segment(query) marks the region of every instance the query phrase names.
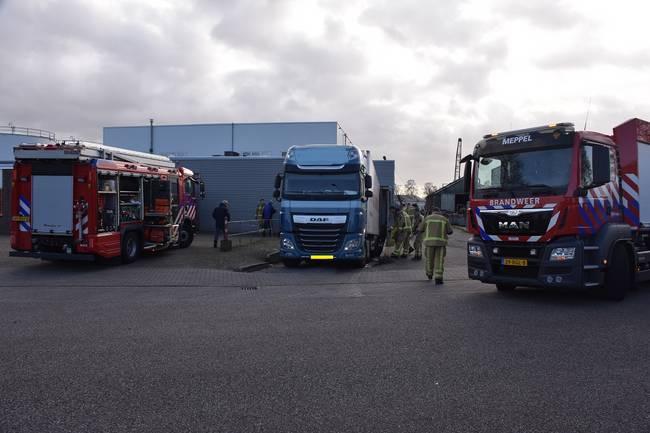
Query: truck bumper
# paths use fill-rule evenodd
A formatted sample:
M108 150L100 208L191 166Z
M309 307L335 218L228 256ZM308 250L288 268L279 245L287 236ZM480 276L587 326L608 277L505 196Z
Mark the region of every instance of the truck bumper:
M583 260L583 245L580 240L570 239L563 239L546 244L495 242L484 241L477 237L472 237L468 242L467 250L468 278L492 284L509 284L521 286L540 287L551 287L579 289L584 287ZM573 259L561 261L550 261L551 252L556 248L575 248L575 255ZM480 248L481 256L476 252L476 248ZM475 250L470 255L470 249ZM514 261L518 265L511 265Z
M75 254L57 253L45 252L23 251L10 251L8 256L12 257L33 258L45 260L77 261L95 261L95 256L88 254Z
M358 234L346 234L340 247L335 252L308 252L302 249L292 233L280 233L280 257L283 259L306 260L323 260L346 261L357 261L364 258L363 241L363 237ZM358 246L350 248L351 243L354 239L358 240Z

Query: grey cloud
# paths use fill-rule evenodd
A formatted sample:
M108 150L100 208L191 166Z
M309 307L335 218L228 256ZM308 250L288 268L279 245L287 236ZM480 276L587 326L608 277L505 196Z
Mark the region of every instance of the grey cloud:
M524 19L534 26L547 29L560 30L568 29L585 23L585 18L573 9L574 5L567 1L555 0L548 0L541 2L530 1L508 0L498 7L497 11L502 14L506 20L510 20L514 18Z
M650 67L650 50L647 49L643 50L626 51L620 50L615 51L592 43L585 38L583 43L561 49L552 54L540 59L537 63L541 68L548 69L585 69L604 65L625 68L646 68Z
M390 0L375 1L360 17L360 22L365 25L378 27L384 31L387 36L404 45L430 45L444 47L463 45L476 39L478 35L474 30L474 23L461 18L460 12L463 2L423 2L416 0L404 0L397 2Z
M207 71L199 57L185 47L196 45L197 36L180 26L164 25L171 17L161 16L157 11L135 6L130 10L133 15L106 14L89 3L78 1L39 3L25 1L5 4L0 15L0 36L5 54L0 61L3 74L0 90L5 101L11 101L11 107L6 103L0 106L0 116L23 124L58 130L64 137L71 134L92 139L101 139L101 126L108 123L143 121L165 106L171 96L180 104L192 106L191 84L187 79L188 74L199 75ZM182 112L173 105L164 109L169 113Z
M447 59L438 65L440 69L438 73L433 76L430 87L434 88L441 85L452 86L460 96L473 100L480 99L489 92L489 80L491 75L500 68L508 53L508 46L505 40L496 40L488 43L479 43L468 48L467 53L471 57L461 62Z
M286 0L272 0L262 1L246 0L239 2L223 2L218 9L221 15L219 22L215 25L212 31L213 38L232 47L243 48L251 48L255 50L272 48L276 42L284 38L281 21L288 5Z
M342 0L320 0L322 35L306 37L294 31L287 17L297 0L198 0L171 10L130 1L128 6L93 3L80 0L25 1L0 1L1 91L0 122L13 121L17 124L54 130L64 137L70 134L90 138L101 138L102 125L144 124L150 116L160 123L339 120L355 144L397 160L400 183L412 177L420 184L430 180L438 185L451 179L456 139L463 136L467 150L485 133L575 117L583 119L583 113L517 111L526 101L490 103L500 95L491 95L490 80L508 60L508 40L498 39L500 22L475 22L461 17L462 4L408 0L404 2L373 1L360 17L342 17L339 10L356 11L361 4ZM388 43L416 57L421 67L431 71L429 82L368 73L369 60L363 44L354 39L370 28L378 28L388 36L372 42ZM595 95L592 117L595 127L634 109L636 116L650 108L628 101L606 100ZM509 11L514 18L530 20L542 12L523 8ZM544 66L552 69L576 57L568 54L564 60L558 51ZM239 66L237 57L258 59L261 67ZM552 17L552 10L547 21L560 23L563 17ZM235 64L224 65L223 54ZM626 108L617 111L609 103Z

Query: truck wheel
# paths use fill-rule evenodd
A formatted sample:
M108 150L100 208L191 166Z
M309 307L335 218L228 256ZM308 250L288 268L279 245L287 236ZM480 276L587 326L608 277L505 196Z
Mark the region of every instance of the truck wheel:
M127 264L136 261L140 254L140 238L137 232L132 231L124 234L122 239L121 252L121 258L123 263Z
M298 267L300 264L300 260L296 259L292 259L286 258L281 260L283 261L282 262L285 267L292 268Z
M365 243L365 261L366 263L370 262L373 256L372 253L373 250L372 245L373 245L371 241L370 240L366 240Z
M633 287L633 278L629 255L625 247L619 243L614 248L611 257L610 263L605 275L604 294L605 298L612 301L620 301L624 299L627 290Z
M510 292L515 290L516 286L512 284L508 284L498 283L500 284L496 284L496 287L499 292Z
M365 258L363 259L356 260L352 262L352 266L355 268L361 269L365 267L367 263L366 259Z
M194 233L190 224L186 223L181 226L179 237L179 248L186 248L191 245L193 241Z

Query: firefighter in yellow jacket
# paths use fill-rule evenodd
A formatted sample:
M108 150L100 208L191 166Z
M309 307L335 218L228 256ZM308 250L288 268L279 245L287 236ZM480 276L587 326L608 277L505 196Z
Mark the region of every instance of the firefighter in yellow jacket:
M260 199L256 209L255 216L256 219L258 224L258 228L259 230L263 230L264 228L263 211L265 204L265 203L264 199Z
M446 248L448 241L448 236L452 234L453 230L451 225L446 217L440 214L438 209L433 209L431 213L422 221L418 229L423 235L423 241L425 260L425 271L429 280L435 277L435 284L443 284L444 263L446 252Z
M413 210L413 241L414 255L413 260L421 260L422 256L422 232L418 230L422 221L423 221L423 217L417 204L412 204Z
M398 239L396 243L396 247L392 257L400 257L405 258L408 256L410 247L410 236L412 229L412 222L411 218L406 209L403 206L399 214L398 222L396 224L399 235Z

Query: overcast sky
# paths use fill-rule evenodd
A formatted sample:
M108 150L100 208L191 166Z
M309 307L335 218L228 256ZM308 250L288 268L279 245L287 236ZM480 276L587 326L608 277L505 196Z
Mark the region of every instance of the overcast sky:
M146 0L0 0L0 123L54 130L60 137L74 136L101 141L102 126L146 124L151 116L160 124L193 123L338 120L356 145L397 161L397 183L413 178L421 185L429 180L437 185L451 181L457 137L463 137L466 154L485 133L571 120L582 128L591 98L588 129L609 133L612 127L631 117L650 118L650 4L635 0L602 1L586 0L479 0L475 1L405 0Z

